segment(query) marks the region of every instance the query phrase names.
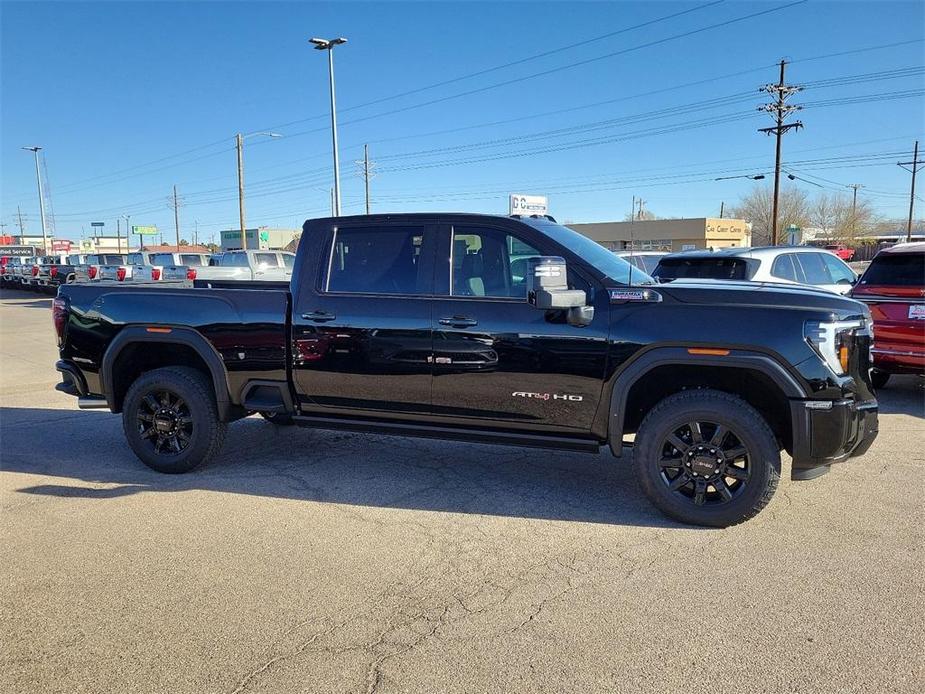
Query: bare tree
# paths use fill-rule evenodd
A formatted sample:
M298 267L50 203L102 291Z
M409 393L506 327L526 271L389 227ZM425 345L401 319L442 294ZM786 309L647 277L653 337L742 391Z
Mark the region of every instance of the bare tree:
M856 238L862 237L870 232L875 222L875 213L867 201L859 198L855 204L850 195L822 193L813 202L810 212L810 224L820 229L823 237L826 241L850 244L855 242Z
M758 246L771 244L773 205L773 194L770 187L756 187L732 209L732 215L752 223L752 244ZM810 206L806 193L796 188L788 188L781 191L779 201L779 213L778 228L781 233L791 224L801 227L806 226L810 216Z

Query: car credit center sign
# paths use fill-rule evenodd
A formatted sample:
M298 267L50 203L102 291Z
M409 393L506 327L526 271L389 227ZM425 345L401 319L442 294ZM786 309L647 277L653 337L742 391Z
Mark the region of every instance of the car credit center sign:
M511 194L510 198L509 214L514 215L544 215L548 214L548 201L546 196Z

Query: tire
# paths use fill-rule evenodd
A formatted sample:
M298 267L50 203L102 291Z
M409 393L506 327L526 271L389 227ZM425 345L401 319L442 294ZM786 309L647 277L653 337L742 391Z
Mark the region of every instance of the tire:
M872 369L870 373L871 382L874 388L878 390L883 388L886 386L890 379L891 374L887 372L877 369Z
M292 426L294 423L292 416L287 414L271 413L266 413L262 412L258 414L266 420L266 421L279 426Z
M220 421L211 382L200 371L187 367L164 367L145 373L130 386L123 404L123 427L126 438L135 455L149 467L159 472L171 474L185 473L211 460L221 449L226 431L226 424Z
M761 414L739 397L715 390L690 390L671 395L660 402L645 416L636 436L633 459L636 476L643 491L650 501L667 516L685 523L704 526L725 527L743 522L755 516L770 502L780 479L780 449L775 436Z

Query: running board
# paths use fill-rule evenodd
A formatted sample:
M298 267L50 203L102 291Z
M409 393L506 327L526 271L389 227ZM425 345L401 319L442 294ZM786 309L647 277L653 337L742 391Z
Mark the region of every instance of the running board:
M305 427L409 437L427 438L468 442L562 450L591 453L599 453L603 444L593 439L564 436L549 436L511 432L502 432L480 429L468 429L404 423L316 416L293 416L293 423Z

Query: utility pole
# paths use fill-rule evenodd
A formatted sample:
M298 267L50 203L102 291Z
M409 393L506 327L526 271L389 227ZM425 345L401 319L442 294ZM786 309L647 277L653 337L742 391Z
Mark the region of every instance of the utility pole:
M21 149L32 151L34 155L38 192L40 207L40 214L43 243L43 255L48 255L47 233L44 200L44 196L38 156L38 152L43 149L38 146L26 146Z
M130 219L131 215L123 215L126 222L126 250L130 252L131 244L131 238L130 236L131 232ZM139 249L141 244L139 239Z
M21 238L25 233L25 225L23 220L23 216L19 204L17 207L18 225L20 232Z
M719 216L721 219L724 218L724 201L721 201L720 214Z
M766 84L758 90L764 91L776 98L773 103L763 105L758 107L758 111L765 111L772 114L776 120L773 127L758 129L768 135L774 133L776 137L775 173L772 214L772 222L771 245L779 245L778 229L779 223L778 217L782 145L782 135L792 129L798 129L803 127L802 122L784 123L785 119L793 112L801 110L803 106L786 104L787 99L794 94L802 90L803 86L789 86L785 84L785 72L786 60L781 60L779 65L780 71L778 84Z
M179 217L178 212L180 204L178 198L176 184L173 187L173 205L175 221L176 241L176 249L179 254L180 251L180 238Z
M638 210L637 219L642 221L643 215L643 207L646 201L641 198L636 199L634 198L638 206Z
M851 214L851 238L854 239L857 233L857 219L856 215L857 197L858 189L863 188L863 184L848 184L846 187L852 188L853 192Z
M194 245L198 245L198 220L194 220Z
M238 169L239 216L239 221L241 236L241 249L247 250L245 219L244 194L243 152L243 135L239 132L236 137Z
M919 165L925 163L925 161L918 160L918 140L915 140L913 160L910 162L899 162L898 165L912 174L911 183L909 213L907 225L907 234L906 241L911 243L915 195L915 186L916 176Z
M374 175L373 171L376 163L369 161L368 144L364 144L364 159L354 161L359 169L359 175L364 179L365 185L366 215L370 214L370 180Z
M117 217L117 253L121 253L121 219Z

